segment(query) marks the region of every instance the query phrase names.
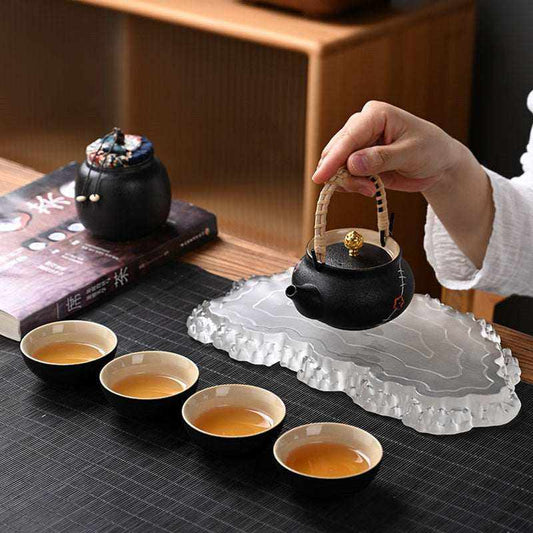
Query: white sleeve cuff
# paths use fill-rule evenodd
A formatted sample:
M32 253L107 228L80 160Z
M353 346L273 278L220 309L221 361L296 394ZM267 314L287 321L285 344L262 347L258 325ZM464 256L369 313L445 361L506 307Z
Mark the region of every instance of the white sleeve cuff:
M428 260L434 269L438 280L443 286L454 290L481 289L506 295L514 293L527 294L532 293L533 269L527 268L533 258L533 253L528 250L527 242L531 243L533 236L533 188L529 179L508 180L485 168L492 185L495 214L492 232L482 267L479 271L473 264L458 248L430 206L428 206L424 244ZM523 272L525 265L527 272Z

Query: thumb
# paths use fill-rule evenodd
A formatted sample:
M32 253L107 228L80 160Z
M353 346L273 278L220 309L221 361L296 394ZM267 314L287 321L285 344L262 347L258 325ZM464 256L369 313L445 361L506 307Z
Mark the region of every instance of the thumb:
M353 153L348 157L347 164L347 169L352 175L359 176L367 176L376 173L391 171L400 170L406 162L408 150L399 143L395 143L390 145L380 145L363 149Z

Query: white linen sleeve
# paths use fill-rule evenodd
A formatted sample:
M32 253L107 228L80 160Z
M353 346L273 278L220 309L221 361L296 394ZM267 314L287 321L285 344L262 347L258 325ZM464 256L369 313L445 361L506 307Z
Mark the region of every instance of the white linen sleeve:
M428 260L434 269L438 280L445 287L456 290L481 289L505 295L514 294L533 296L533 174L526 169L523 176L509 180L487 169L486 170L492 186L495 215L492 232L482 267L479 271L473 264L458 248L430 206L428 206L424 244Z

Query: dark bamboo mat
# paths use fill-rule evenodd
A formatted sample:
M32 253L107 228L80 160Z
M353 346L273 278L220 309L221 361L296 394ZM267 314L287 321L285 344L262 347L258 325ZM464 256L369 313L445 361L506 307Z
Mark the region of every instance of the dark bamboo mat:
M226 292L232 283L186 264L161 268L136 286L81 316L110 326L119 336L118 354L145 349L162 349L181 353L193 359L200 367L200 388L226 382L243 382L269 388L285 401L288 412L285 429L313 421L339 421L354 424L375 433L384 446L385 458L377 479L365 492L337 501L313 501L294 494L280 479L271 458L271 450L247 459L231 460L209 455L192 445L178 426L149 425L120 418L105 402L98 389L62 390L43 384L26 369L15 342L0 339L0 531L46 532L108 532L315 531L486 531L533 531L533 386L521 384L517 389L524 406L519 417L508 426L475 430L456 437L436 437L419 434L395 420L366 413L342 393L320 393L298 382L294 373L277 366L269 368L234 362L224 353L189 339L184 322L195 305Z

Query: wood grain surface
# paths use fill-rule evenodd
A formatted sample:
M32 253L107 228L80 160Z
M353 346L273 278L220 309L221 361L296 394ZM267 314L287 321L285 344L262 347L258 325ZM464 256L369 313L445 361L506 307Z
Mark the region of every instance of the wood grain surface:
M353 112L358 111L368 100L380 100L393 104L434 123L461 141L467 141L468 133L475 13L473 3L467 3L438 17L420 19L407 27L384 33L377 38L353 45L323 56L320 62L317 103L309 111L310 119L318 112L316 131L315 147L309 146L308 160L316 162L323 146ZM427 205L422 195L395 191L387 191L389 212L395 212L394 237L401 245L404 256L414 272L418 291L440 297L440 287L422 249ZM373 202L359 195L339 194L333 198L328 216L329 228L358 226L375 229L375 207ZM307 179L305 186L308 191L304 201L304 234L310 236L314 219L313 213L319 189Z
M299 258L272 250L268 248L225 234L221 234L218 240L192 253L182 256L182 260L199 266L212 273L231 279L236 280L253 275L271 274L285 269L295 264ZM0 158L0 195L5 194L42 176L43 174L30 168L8 160Z
M218 240L182 257L182 261L197 265L212 273L235 280L255 275L270 274L283 270L295 264L298 258L280 253L244 240L227 235L222 234ZM510 348L514 356L518 358L522 371L522 380L533 384L533 337L506 327L495 325L502 340L502 346ZM42 173L4 159L0 158L0 194L4 194L41 176Z
M343 15L341 19L321 20L303 17L288 11L247 4L234 0L76 0L80 3L106 8L123 13L127 13L222 35L293 50L308 54L321 53L346 46L389 32L391 28L414 23L421 19L430 19L472 3L472 0L419 0L415 2L399 2L391 8L380 3L376 8L362 11L356 9L352 15Z
M325 144L342 125L371 98L388 101L435 123L462 140L467 136L475 0L426 0L387 2L334 19L316 20L278 9L228 0L5 0L0 25L9 45L0 50L10 74L0 86L0 99L10 103L0 110L0 147L2 156L48 172L71 160L81 160L84 145L115 125L146 135L153 141L158 155L168 168L175 196L217 213L220 231L297 256L312 236L313 215L320 188L309 180ZM416 277L418 291L440 296L439 286L423 252L422 241L426 207L422 196L392 191L389 198L390 210L396 213L395 235ZM330 208L329 227L375 227L374 204L358 195L336 195Z

